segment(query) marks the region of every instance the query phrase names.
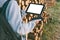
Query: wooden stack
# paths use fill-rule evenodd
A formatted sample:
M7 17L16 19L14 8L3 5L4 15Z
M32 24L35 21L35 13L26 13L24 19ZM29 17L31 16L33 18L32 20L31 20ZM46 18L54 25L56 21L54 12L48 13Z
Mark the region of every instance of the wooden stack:
M56 4L56 0L45 0L45 4L47 8L48 8L55 5Z
M47 8L55 5L56 4L56 0L20 0L19 3L23 10L30 4L28 3L34 3L45 4L45 5Z
M32 31L32 33L31 31L28 35L28 40L41 40L41 35L42 37L44 23L47 23L48 17L49 16L46 11L44 11L41 16L42 16L43 20L41 21L39 21L39 22ZM55 5L54 1L55 3L55 0L21 0L19 1L20 7L23 9L21 10L26 10L26 9L29 4L30 3L34 3L45 4L45 9L46 9L51 6ZM29 14L23 19L24 21L25 22L26 22L30 20L30 19L34 17L34 15L30 14Z

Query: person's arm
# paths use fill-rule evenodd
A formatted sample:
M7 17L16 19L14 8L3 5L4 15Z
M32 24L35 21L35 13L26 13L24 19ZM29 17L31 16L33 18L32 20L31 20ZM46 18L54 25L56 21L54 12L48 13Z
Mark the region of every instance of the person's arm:
M32 21L28 23L22 23L22 19L21 15L20 10L16 1L10 1L10 3L9 3L7 8L6 11L6 17L9 23L14 31L21 35L22 34L23 35L30 32L32 29L33 31L34 26L35 28L35 22L37 21ZM25 13L25 12L24 11L24 13Z
M25 35L27 33L31 32L34 28L36 24L37 21L39 21L39 20L33 20L27 23L22 23L22 26L21 25L19 25L18 29L17 29L17 33L19 33L20 35ZM26 14L24 10L23 14ZM24 17L25 15L23 15ZM41 20L40 21L41 21Z
M19 24L23 22L22 21L20 10L18 5L16 1L12 0L13 1L10 1L7 7L6 12L6 17L13 30L16 32Z

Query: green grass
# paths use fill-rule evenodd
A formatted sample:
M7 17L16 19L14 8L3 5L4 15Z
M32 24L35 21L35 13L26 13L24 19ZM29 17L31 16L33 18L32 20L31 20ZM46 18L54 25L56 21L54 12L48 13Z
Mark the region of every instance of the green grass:
M57 2L55 6L51 7L46 10L47 12L47 13L51 16L49 17L53 19L49 20L48 19L48 23L44 25L43 32L42 40L54 40L54 35L55 37L56 30L60 30L58 29L60 25L60 2Z

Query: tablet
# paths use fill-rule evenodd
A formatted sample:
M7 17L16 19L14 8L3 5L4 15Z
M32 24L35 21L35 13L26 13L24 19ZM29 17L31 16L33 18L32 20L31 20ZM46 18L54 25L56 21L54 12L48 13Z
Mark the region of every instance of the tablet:
M40 4L38 4L30 3L27 8L26 13L29 14L38 14L38 17L37 18L33 18L29 21L35 20L39 20L39 19L43 20L43 18L41 16L42 12L44 8L44 5Z
M44 8L44 5L40 4L38 4L30 3L27 8L26 13L35 14L41 14Z

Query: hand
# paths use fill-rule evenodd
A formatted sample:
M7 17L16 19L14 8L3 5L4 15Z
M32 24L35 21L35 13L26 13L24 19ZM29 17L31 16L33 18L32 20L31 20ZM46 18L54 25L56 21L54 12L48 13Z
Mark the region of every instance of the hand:
M39 22L39 20L36 20L36 24L40 23Z

